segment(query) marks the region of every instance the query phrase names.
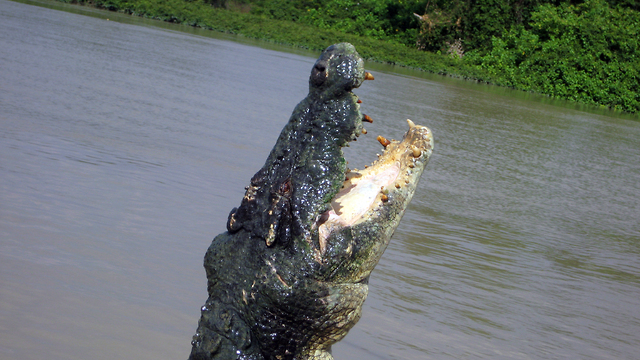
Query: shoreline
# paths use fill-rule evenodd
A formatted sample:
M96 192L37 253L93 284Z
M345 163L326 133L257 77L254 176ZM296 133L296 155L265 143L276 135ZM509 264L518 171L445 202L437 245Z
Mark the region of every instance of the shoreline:
M183 0L151 0L127 2L123 0L52 0L61 4L91 8L101 11L106 10L116 13L180 24L224 34L233 34L249 39L254 39L276 44L315 51L321 51L331 44L339 42L348 42L354 45L365 60L379 63L395 65L448 77L492 85L517 91L588 106L617 113L637 114L638 112L626 111L595 101L584 101L551 95L544 92L510 86L493 77L479 67L451 57L411 48L401 44L344 33L329 29L321 29L293 22L269 19L254 15L213 7L198 0L187 2ZM48 2L33 0L12 0L37 5L47 6Z
M286 21L267 19L259 16L211 7L200 0L185 2L181 0L150 0L146 2L127 2L123 0L52 0L75 6L84 6L129 15L185 25L221 33L231 34L253 39L320 52L333 43L348 42L354 45L364 60L405 67L445 76L505 87L494 80L485 72L471 67L459 60L447 56L410 48L401 44L344 33L330 29L321 29L302 24ZM155 3L160 6L148 6ZM175 8L167 9L175 4Z

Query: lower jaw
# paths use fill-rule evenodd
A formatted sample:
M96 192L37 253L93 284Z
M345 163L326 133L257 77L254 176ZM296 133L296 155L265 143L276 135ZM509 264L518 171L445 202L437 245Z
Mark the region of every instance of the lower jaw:
M374 163L362 170L347 171L342 189L336 196L332 202L332 209L323 214L317 224L319 232L319 256L323 255L328 240L332 233L348 227L363 227L358 224L380 221L391 221L391 233L395 230L404 211L412 197L421 175L433 151L434 143L432 133L427 127L416 125L408 119L409 128L401 141L387 140L378 136L378 140L385 147L384 151Z

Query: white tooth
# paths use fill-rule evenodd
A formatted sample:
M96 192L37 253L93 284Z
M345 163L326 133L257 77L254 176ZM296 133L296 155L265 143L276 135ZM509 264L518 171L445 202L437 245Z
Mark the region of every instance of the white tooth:
M414 122L409 119L407 119L407 121L409 125L410 128L415 128L416 126Z
M416 157L416 158L421 156L422 154L421 150L414 145L411 146L413 156Z

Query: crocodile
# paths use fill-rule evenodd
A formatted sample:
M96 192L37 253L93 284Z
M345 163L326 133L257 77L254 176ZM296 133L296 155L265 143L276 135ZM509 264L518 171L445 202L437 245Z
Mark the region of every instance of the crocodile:
M361 317L362 306L368 293L369 276L381 257L411 198L432 152L434 143L431 131L408 120L409 128L401 141L378 138L384 149L373 164L362 170L349 170L342 149L364 132L363 121L372 123L372 118L360 112L360 99L351 91L374 77L364 70L364 62L351 43L333 44L323 51L311 70L308 95L297 105L262 168L252 177L239 206L229 213L226 232L215 237L206 253L204 262L209 297L202 308L197 330L192 340L190 359L251 359L255 360L288 359L332 360L331 346L343 338Z

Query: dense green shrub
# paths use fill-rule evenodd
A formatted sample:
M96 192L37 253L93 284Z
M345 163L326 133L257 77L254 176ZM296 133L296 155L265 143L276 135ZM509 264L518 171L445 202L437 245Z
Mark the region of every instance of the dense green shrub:
M346 33L394 41L410 45L414 44L418 26L418 22L411 13L424 9L426 1L418 0L335 0L331 1L321 0L294 0L290 1L282 0L246 0L252 5L251 13L272 19L292 21L325 29L331 29Z
M492 36L498 36L515 24L520 24L528 22L531 10L542 0L349 0L241 0L251 5L251 13L272 19L292 21L327 29L334 29L342 32L388 40L411 46L417 45L424 50L432 51L445 50L447 44L460 38L468 49L489 45ZM420 15L421 19L413 14Z
M541 6L532 14L529 30L522 26L512 28L500 37L493 37L490 50L483 55L479 51L466 55L465 61L486 71L496 82L519 89L543 93L554 97L568 99L584 103L599 104L626 111L637 112L640 108L639 84L640 80L640 59L638 49L638 41L640 29L640 14L630 9L613 9L603 0L588 0L578 5L563 4L557 7L547 4Z

